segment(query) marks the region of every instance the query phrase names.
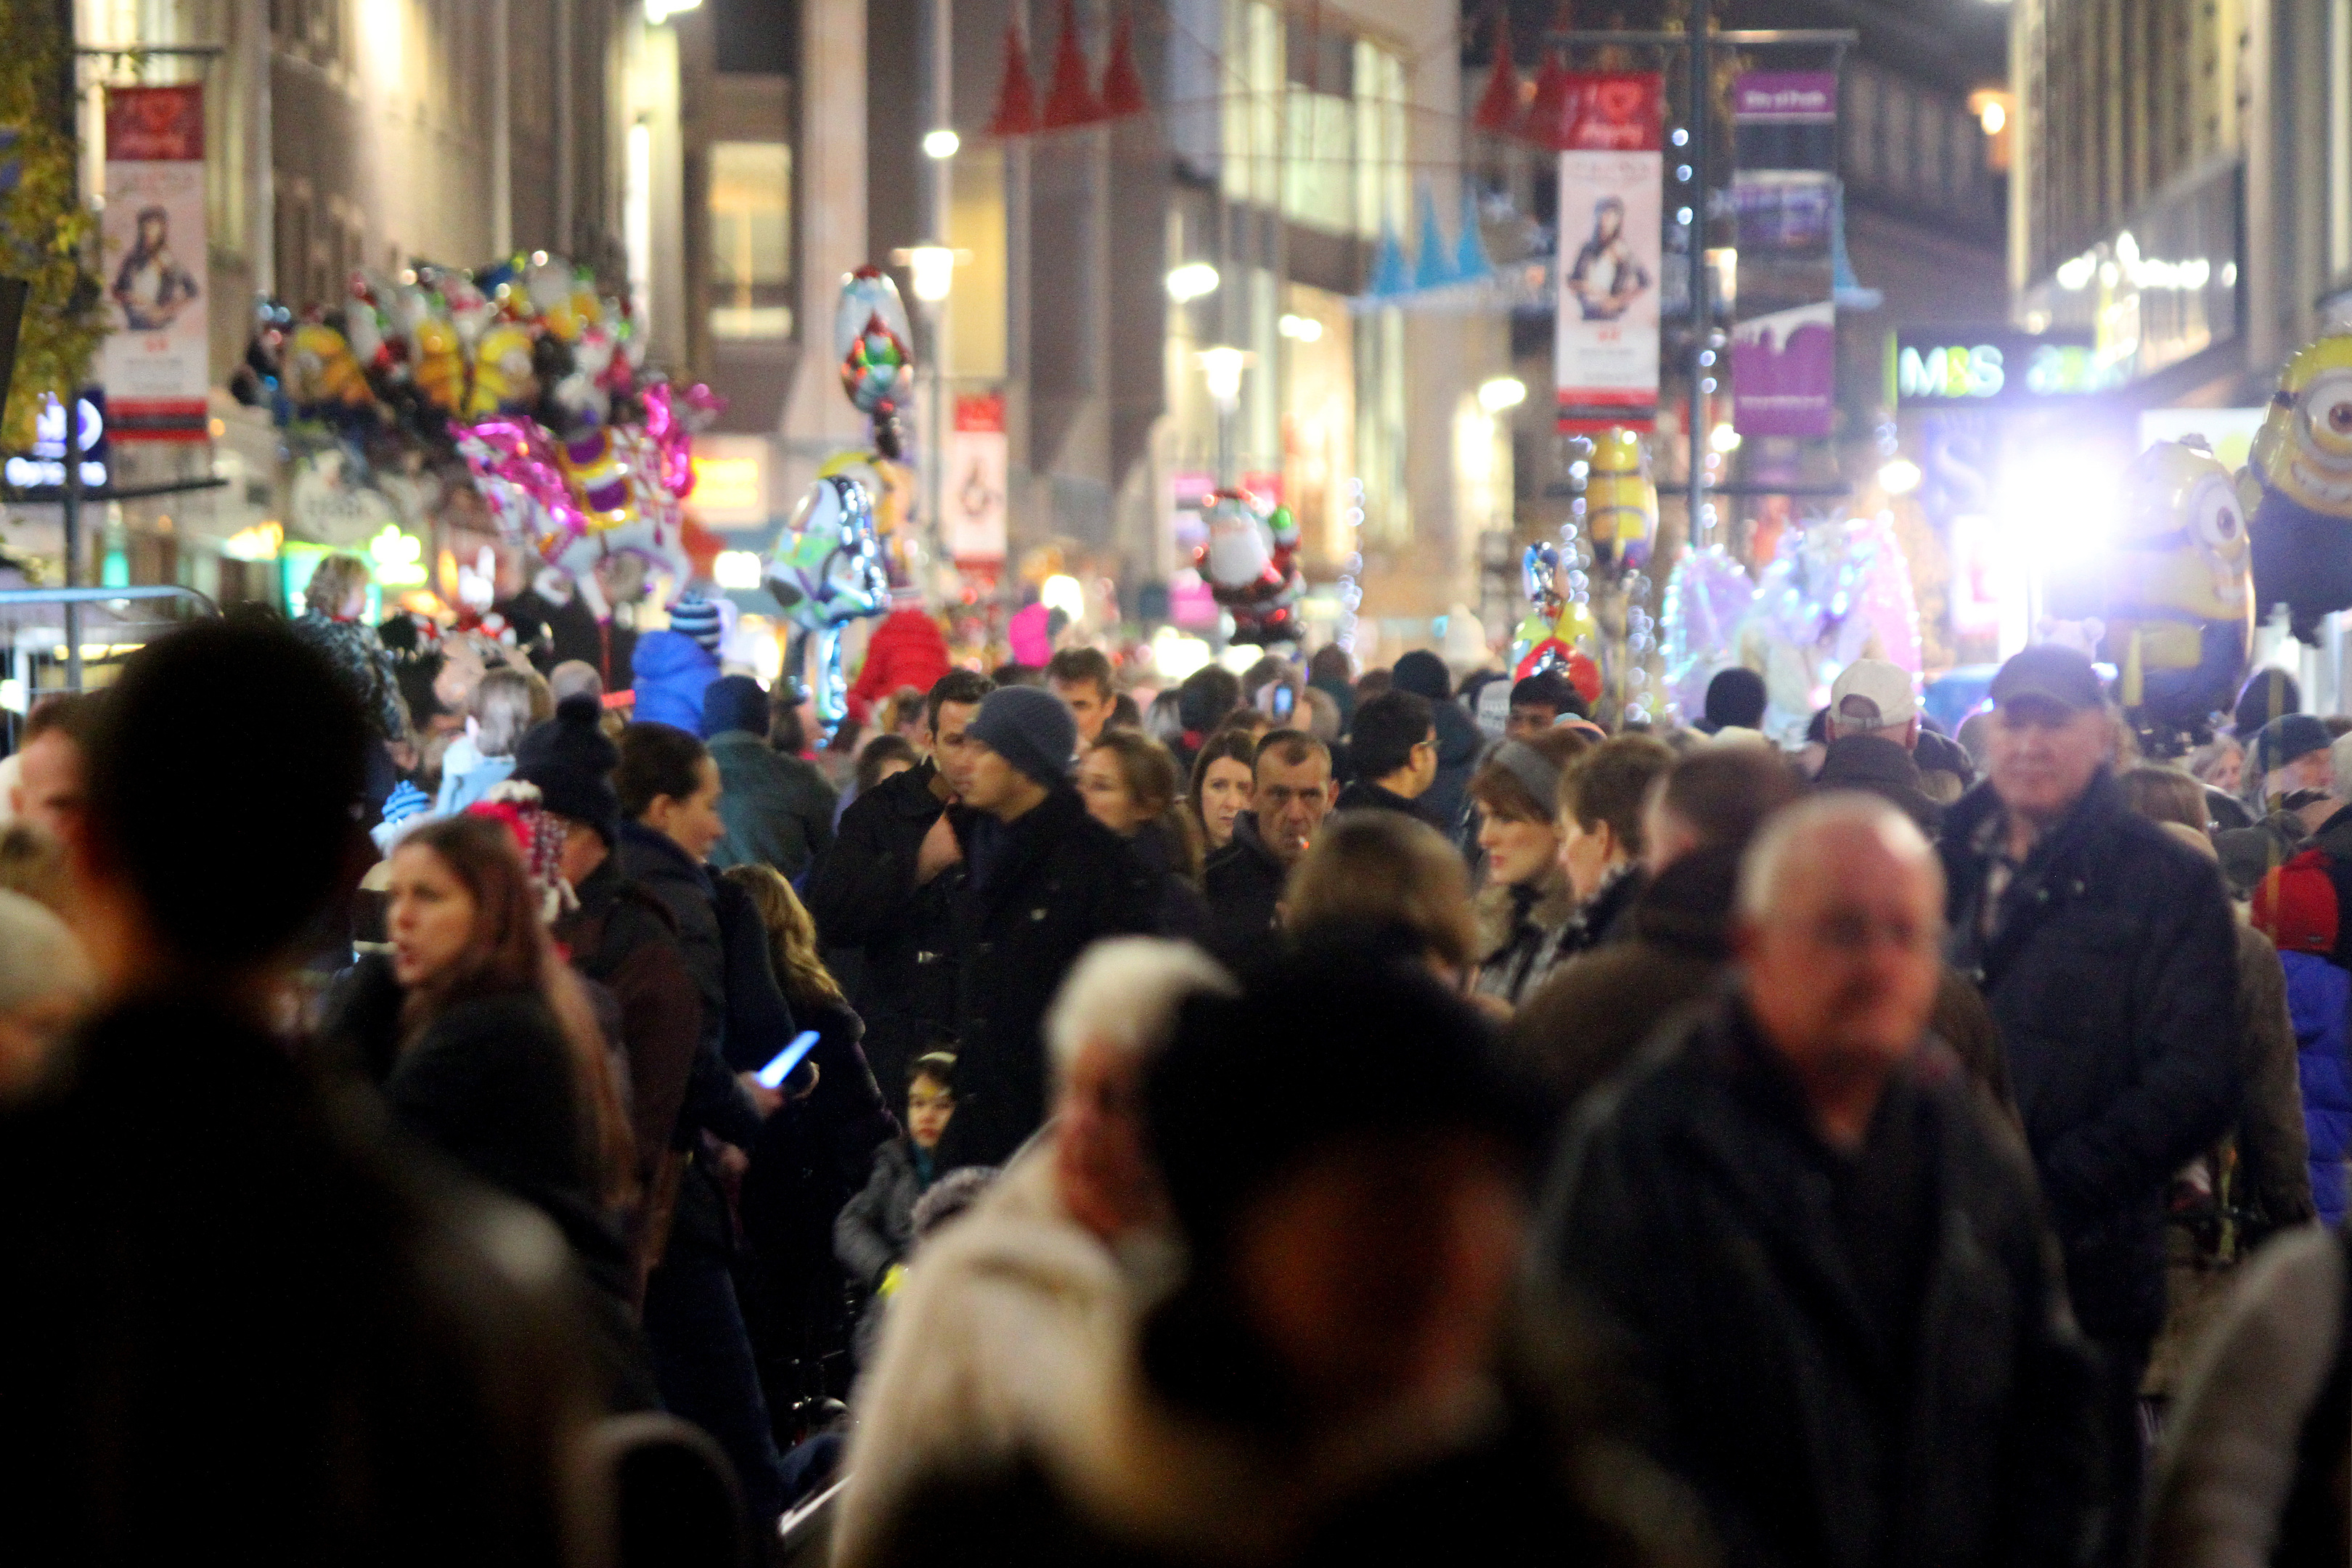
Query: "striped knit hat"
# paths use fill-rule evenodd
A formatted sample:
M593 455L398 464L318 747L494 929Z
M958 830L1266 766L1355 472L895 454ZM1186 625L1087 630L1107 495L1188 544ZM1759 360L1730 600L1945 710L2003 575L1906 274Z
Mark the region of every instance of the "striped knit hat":
M671 629L688 637L707 649L715 651L721 641L724 628L720 610L715 603L698 595L688 594L677 600L667 611Z

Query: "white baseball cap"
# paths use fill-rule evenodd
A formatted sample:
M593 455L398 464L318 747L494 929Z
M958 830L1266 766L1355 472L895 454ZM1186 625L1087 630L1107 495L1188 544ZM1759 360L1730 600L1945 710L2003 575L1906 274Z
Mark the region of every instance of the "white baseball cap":
M1871 730L1893 728L1911 721L1919 710L1912 676L1900 667L1883 659L1861 658L1848 665L1832 684L1830 705L1831 721L1843 728Z

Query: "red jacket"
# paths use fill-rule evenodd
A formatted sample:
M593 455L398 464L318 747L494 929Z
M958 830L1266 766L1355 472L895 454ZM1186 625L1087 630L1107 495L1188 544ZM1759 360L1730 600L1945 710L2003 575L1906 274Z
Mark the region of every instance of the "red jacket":
M906 607L893 610L872 633L861 672L849 692L849 711L863 722L871 720L875 706L906 686L926 692L952 668L945 638L937 623L920 608Z

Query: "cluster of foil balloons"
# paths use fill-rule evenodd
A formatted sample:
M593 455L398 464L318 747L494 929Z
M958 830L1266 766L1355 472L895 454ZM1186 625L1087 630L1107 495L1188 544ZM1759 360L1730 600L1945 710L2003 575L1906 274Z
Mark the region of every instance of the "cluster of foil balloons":
M1640 436L1628 428L1612 427L1584 440L1570 471L1581 487L1557 540L1529 546L1522 557L1522 585L1529 608L1514 633L1509 658L1515 679L1555 668L1562 671L1587 699L1634 717L1646 717L1646 658L1654 646L1656 626L1643 606L1651 587L1643 574L1656 530L1657 500Z
M1233 642L1264 647L1299 639L1297 604L1304 585L1297 561L1299 532L1289 509L1277 506L1267 512L1244 490L1213 491L1201 511L1208 537L1195 549L1194 564L1214 601L1234 618Z
M706 387L677 388L645 367L644 339L625 300L598 295L592 272L542 254L472 272L420 265L394 279L356 272L341 300L301 310L266 301L231 390L247 404L270 409L298 466L332 454L347 483L400 493L402 477L473 487L507 542L528 549L573 583L601 619L610 615L593 569L609 554L634 553L683 591L692 573L684 547L683 503L692 489L691 434L719 405Z

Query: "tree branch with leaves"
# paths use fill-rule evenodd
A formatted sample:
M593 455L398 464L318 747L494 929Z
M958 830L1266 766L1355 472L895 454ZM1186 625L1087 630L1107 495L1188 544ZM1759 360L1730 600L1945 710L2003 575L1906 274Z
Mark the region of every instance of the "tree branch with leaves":
M17 448L30 445L37 411L47 395L65 402L84 384L96 351L107 331L100 280L89 264L97 223L79 190L78 145L58 95L68 58L47 0L0 0L0 275L21 279L30 285L13 374L0 422L0 444Z

